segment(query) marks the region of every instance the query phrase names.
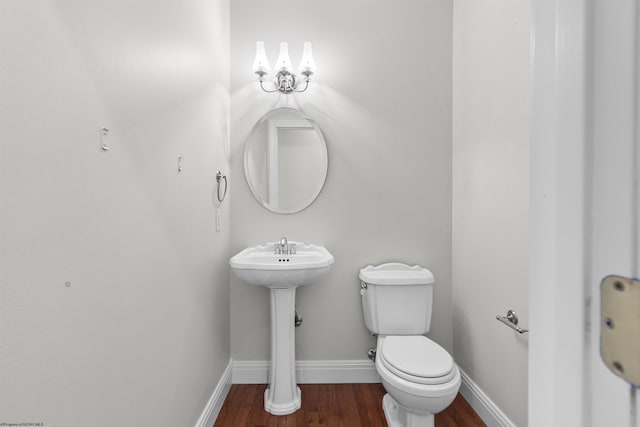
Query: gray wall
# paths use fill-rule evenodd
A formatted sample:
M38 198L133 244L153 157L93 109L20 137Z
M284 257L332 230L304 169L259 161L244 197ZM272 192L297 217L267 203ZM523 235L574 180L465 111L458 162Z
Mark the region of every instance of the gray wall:
M305 321L296 331L298 360L336 360L365 359L367 349L376 343L363 325L357 276L359 267L389 261L423 264L433 270L437 281L431 337L451 351L452 347L451 303L451 102L452 6L449 0L406 0L400 3L379 0L365 1L313 0L300 6L284 0L270 1L268 6L257 0L233 0L231 7L231 62L233 211L231 252L236 252L247 246L276 240L282 237L325 245L337 259L330 275L321 282L297 289L297 305ZM325 188L313 205L296 215L276 215L264 209L251 195L243 173L243 145L254 123L271 108L286 104L299 106L320 124L328 144L329 170ZM269 291L248 285L231 277L231 357L238 360L267 360L269 356ZM275 63L279 42L287 40L294 67L300 62L303 41L312 41L318 69L308 92L295 95L266 94L260 90L251 69L257 40L265 40L270 63Z
M2 0L0 8L0 422L43 422L47 426L194 426L229 361L229 203L222 206L226 224L221 232L215 232L213 195L216 169L228 170L228 43L229 21L228 1L142 1L102 0L34 1ZM110 127L108 152L100 151L98 126ZM184 155L183 172L177 174L177 155Z
M530 99L529 52L530 5L526 2L515 2L508 0L456 0L454 8L453 139L453 350L458 364L517 426L527 425L527 335L521 336L496 321L495 314L504 314L508 308L516 310L524 327L528 325L527 286L528 282L529 208L529 133Z

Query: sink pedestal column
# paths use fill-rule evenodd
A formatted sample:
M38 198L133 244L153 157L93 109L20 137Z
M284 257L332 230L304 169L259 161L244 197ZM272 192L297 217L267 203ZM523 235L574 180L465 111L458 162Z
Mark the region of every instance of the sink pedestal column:
M285 415L293 413L301 407L301 392L296 383L295 364L295 333L294 328L295 306L295 287L285 288L278 288L272 287L270 291L271 325L271 368L269 372L269 384L264 396L264 406L266 411L275 415Z

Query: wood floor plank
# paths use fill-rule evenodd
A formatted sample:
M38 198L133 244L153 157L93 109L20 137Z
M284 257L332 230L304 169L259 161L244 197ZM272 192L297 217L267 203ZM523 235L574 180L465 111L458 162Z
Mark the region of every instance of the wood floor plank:
M284 416L275 416L264 411L264 396L265 384L233 384L213 427L387 427L382 405L382 398L385 393L382 384L300 384L303 397L301 408L293 414ZM451 406L435 416L435 427L487 427L459 393Z

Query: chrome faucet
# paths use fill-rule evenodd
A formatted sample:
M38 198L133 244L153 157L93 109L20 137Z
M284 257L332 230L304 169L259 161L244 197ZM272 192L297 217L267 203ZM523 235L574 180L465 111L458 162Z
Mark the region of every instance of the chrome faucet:
M279 245L275 247L274 253L277 254L288 254L289 252L289 246L286 237L282 237L280 240Z
M292 242L288 242L287 237L281 237L279 244L277 241L274 245L274 254L291 255L296 254L296 243Z
M288 246L289 246L286 237L282 237L280 240L280 248L281 254L287 254L289 253Z

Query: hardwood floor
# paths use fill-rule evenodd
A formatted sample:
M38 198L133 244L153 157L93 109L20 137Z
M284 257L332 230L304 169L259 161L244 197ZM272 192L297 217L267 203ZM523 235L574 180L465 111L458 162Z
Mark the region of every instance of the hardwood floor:
M274 416L264 411L263 397L266 384L251 385L233 384L213 427L317 427L387 427L381 404L385 391L381 384L300 384L303 397L301 409L293 414L285 416ZM487 427L459 393L452 405L443 412L435 415L435 427Z

